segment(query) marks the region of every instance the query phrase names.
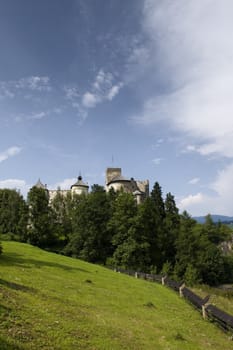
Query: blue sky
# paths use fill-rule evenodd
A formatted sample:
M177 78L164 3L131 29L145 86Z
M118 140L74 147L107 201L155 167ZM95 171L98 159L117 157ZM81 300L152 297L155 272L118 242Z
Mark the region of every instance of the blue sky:
M25 195L29 189L39 178L52 189L58 186L68 189L80 172L89 185L96 183L103 185L105 169L110 166L121 167L125 176L150 180L150 190L156 180L162 187L164 195L168 192L174 193L180 211L186 210L193 215L218 214L233 215L232 201L233 195L233 47L232 43L233 23L233 4L231 0L179 0L175 1L139 0L58 0L22 1L7 0L0 3L0 187L18 188Z

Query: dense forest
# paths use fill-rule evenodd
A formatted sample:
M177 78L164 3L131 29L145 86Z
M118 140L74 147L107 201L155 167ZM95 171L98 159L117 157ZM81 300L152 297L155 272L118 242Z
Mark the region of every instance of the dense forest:
M204 224L198 224L186 211L180 215L173 196L170 192L163 199L162 190L158 182L156 182L148 198L142 204L137 205L132 194L123 192L115 192L111 190L107 193L102 186L92 185L92 191L87 195L74 195L68 194L64 196L59 192L50 204L47 190L35 187L29 191L27 200L16 190L0 189L0 232L3 239L10 239L29 243L36 246L70 256L79 258L90 262L140 271L167 274L178 280L183 280L190 285L201 283L212 285L233 282L233 254L221 252L221 243L232 239L232 233L229 227L220 223L214 224L209 214L207 216Z

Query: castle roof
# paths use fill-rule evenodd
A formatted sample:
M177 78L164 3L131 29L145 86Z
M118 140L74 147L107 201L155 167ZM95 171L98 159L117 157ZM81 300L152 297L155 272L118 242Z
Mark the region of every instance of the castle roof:
M107 185L112 184L110 183L121 182L130 182L133 180L129 179L128 179L120 175L120 176L113 177L109 182Z
M88 184L84 183L82 180L82 176L80 176L79 175L78 180L75 184L71 185L71 189L74 187L82 187L89 188Z
M47 190L46 184L45 186L42 182L41 183L40 177L35 185L35 187L45 189L43 190Z
M137 190L133 192L133 195L143 195L143 193L141 191Z

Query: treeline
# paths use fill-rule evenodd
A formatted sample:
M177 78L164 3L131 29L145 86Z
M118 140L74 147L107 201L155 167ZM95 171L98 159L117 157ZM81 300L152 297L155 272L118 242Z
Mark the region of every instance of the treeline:
M142 204L137 205L132 194L112 190L106 193L103 187L98 185L92 186L92 191L87 195L73 195L69 193L64 197L60 191L50 204L47 190L35 187L30 190L26 202L18 191L5 189L0 190L0 233L9 239L17 240L35 245L45 249L86 260L90 262L151 273L165 273L178 280L184 280L189 284L203 283L214 285L233 281L233 255L223 255L220 248L221 242L229 240L232 233L228 227L220 223L216 225L208 214L205 224L199 224L186 212L180 215L172 194L168 193L163 200L161 185L156 182L150 195Z

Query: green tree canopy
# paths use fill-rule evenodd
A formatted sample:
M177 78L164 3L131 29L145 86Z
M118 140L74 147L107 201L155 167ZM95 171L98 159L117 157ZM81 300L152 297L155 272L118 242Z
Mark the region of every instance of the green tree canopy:
M5 234L11 234L14 238L18 240L25 241L26 237L27 226L28 214L28 209L25 201L22 195L18 191L10 189L0 189L0 233Z
M29 190L27 201L28 201L29 211L28 237L29 242L34 245L44 248L51 247L54 242L54 236L52 230L52 222L51 209L49 206L49 200L47 191L41 188L34 186Z

